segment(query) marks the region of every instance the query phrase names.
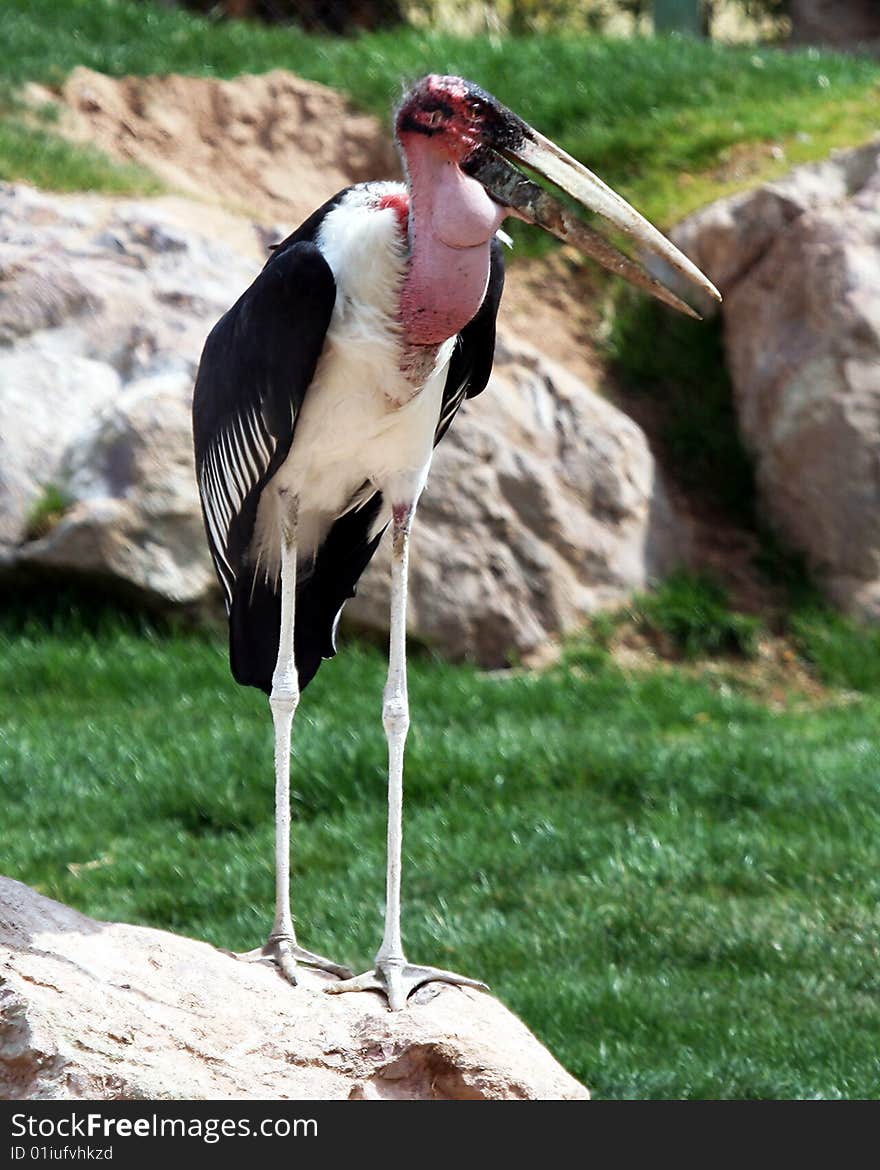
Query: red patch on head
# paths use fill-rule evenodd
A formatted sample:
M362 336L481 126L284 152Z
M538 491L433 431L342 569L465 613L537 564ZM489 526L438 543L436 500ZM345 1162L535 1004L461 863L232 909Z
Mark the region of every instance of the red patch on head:
M433 75L424 78L410 90L398 112L396 126L399 138L412 132L422 134L433 140L435 148L457 163L462 163L481 143L480 117L471 95L472 86L460 77Z
M408 231L409 205L409 195L404 192L399 192L383 196L379 202L379 209L392 209L395 213L397 217L400 230L404 232Z

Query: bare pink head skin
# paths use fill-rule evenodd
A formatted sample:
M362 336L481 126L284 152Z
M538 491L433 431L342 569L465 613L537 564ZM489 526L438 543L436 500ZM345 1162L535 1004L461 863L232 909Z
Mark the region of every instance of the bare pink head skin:
M480 90L459 78L430 75L411 90L397 114L397 136L404 158L410 186L409 231L411 258L402 293L401 316L406 341L414 345L435 346L454 336L473 318L483 301L489 278L491 241L509 209L495 202L480 183L463 172L462 165L482 143L483 115Z
M459 77L430 75L413 86L397 111L396 134L409 177L409 203L404 194L387 197L402 220L406 212L411 254L401 298L401 324L409 347L436 346L456 334L474 317L484 298L489 278L491 240L507 214L544 227L631 282L683 312L696 315L693 310L637 263L571 216L567 208L507 164L518 161L573 197L585 209L596 212L713 299L720 300L720 294L698 268L646 220L594 174L478 86Z

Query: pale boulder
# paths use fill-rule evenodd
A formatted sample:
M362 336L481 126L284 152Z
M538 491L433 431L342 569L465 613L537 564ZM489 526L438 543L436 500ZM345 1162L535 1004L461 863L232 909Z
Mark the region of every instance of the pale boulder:
M836 155L821 164L797 169L781 181L719 203L690 218L675 233L676 242L685 247L725 294L723 311L725 343L741 434L754 458L761 511L787 544L804 553L818 581L836 604L880 620L880 236L880 146L880 142Z
M303 970L299 987L292 988L270 967L242 962L208 944L149 928L95 921L8 878L0 878L0 1098L7 1100L243 1099L350 1100L462 1099L479 1100L588 1099L589 1094L506 1008L486 993L430 983L416 993L404 1010L392 1014L376 992L330 996L323 992L325 976Z
M105 582L154 606L199 604L214 588L213 571L202 550L204 535L194 474L190 430L192 376L186 372L160 375L131 382L81 430L77 440L68 451L59 473L67 493L76 501L47 537L30 545L25 556L29 566L46 570L75 568L77 574Z
M131 594L152 605L202 605L215 586L205 550L192 465L190 402L199 355L209 328L253 277L263 250L256 230L235 217L205 210L196 218L192 206L175 199L146 202L44 194L22 185L0 185L0 510L0 569L8 573L87 578ZM31 539L30 520L49 489L57 489L71 504L59 524L40 539ZM191 230L191 218L201 221L202 232ZM217 242L229 233L236 247Z
M497 666L536 651L551 639L582 624L589 614L624 598L687 559L690 532L672 508L643 432L634 422L564 369L528 346L502 334L490 383L481 396L466 405L437 451L426 491L420 504L412 541L410 629L415 635L455 656ZM367 573L360 593L347 612L358 622L381 630L388 621L390 553L384 546Z

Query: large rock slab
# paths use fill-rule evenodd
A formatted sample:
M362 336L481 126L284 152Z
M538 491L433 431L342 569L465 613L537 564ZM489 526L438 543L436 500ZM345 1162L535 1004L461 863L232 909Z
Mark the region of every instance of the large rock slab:
M152 929L95 921L8 878L0 878L0 1099L38 1099L386 1099L588 1099L588 1091L565 1072L522 1023L487 993L432 984L420 989L402 1012L391 1013L375 992L330 997L322 991L327 976L305 970L296 989L268 967L241 962L207 944Z
M783 180L721 202L693 216L676 230L675 239L722 289L725 342L742 436L754 457L762 512L789 545L805 553L818 580L833 600L851 610L880 620L880 223L880 140L863 148L838 154L821 164L799 168Z
M437 451L413 531L411 565L411 629L452 656L498 666L533 651L557 635L582 625L588 615L647 586L651 579L677 567L688 555L689 532L672 508L643 432L633 421L567 371L531 347L501 333L492 378L483 395L467 403ZM390 602L390 549L384 545L366 574L360 594L350 605L351 617L373 628L385 628Z
M192 208L179 199L148 202L53 196L22 186L0 186L0 568L80 575L117 587L148 601L196 605L214 590L212 573L205 559L192 464L189 414L194 376L207 330L252 278L262 250L257 230L224 213L201 210L202 232L188 229ZM34 510L50 488L59 489L71 504L60 525L41 541L28 539ZM236 247L219 242L228 232Z
M211 326L255 276L265 253L261 233L244 219L180 200L140 201L51 196L18 185L0 188L0 573L83 578L123 592L152 607L221 608L202 528L194 475L189 414L192 386L202 344ZM507 333L500 338L495 373L485 393L467 405L441 445L415 527L410 631L445 654L496 666L532 653L603 605L613 604L688 558L689 530L672 509L643 433L634 423L564 369ZM387 631L389 607L386 552L366 576L350 619L372 630ZM61 520L44 533L32 520L50 487L69 502Z

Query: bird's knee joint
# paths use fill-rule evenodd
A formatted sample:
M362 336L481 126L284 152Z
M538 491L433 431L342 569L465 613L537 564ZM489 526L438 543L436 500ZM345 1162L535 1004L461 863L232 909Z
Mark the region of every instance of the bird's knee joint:
M271 708L274 714L286 714L293 715L299 703L300 693L296 680L283 679L278 681L273 680L273 685L269 700Z
M402 971L407 964L407 960L401 949L386 949L384 944L377 953L374 960L374 964L376 968L384 969L387 973L393 970Z
M392 509L392 548L396 557L402 556L410 532L413 515L413 508L411 504L404 505L394 505Z
M383 725L388 736L398 736L405 735L408 731L410 724L408 701L405 696L392 696L385 699L383 706Z

